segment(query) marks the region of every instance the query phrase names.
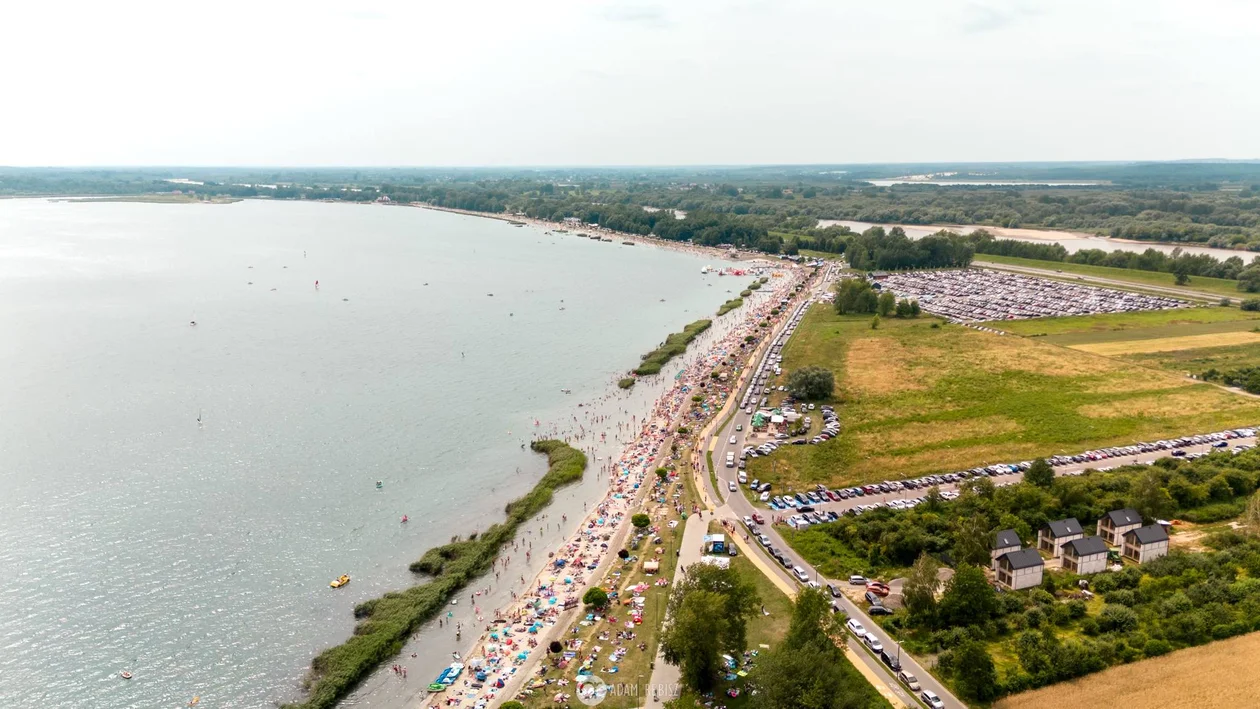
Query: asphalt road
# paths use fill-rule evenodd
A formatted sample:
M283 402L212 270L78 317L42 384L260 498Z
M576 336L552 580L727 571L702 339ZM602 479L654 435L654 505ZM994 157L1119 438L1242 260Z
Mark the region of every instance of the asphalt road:
M759 374L753 377L747 386L756 388L756 393L740 392L741 406L728 421L714 432L714 464L720 490L718 498L727 502L718 512L742 525L741 519L756 512L764 516L791 514L785 510L774 510L764 503L750 501L737 481L739 456L750 430L751 417L744 402L759 403L764 385ZM934 691L949 709L965 708L966 704L953 695L908 653L899 652L902 669L916 675L923 689ZM898 681L890 670L865 649L865 645L850 635L849 644L856 657L875 669L893 693L911 705L921 701ZM1147 462L1170 455L1173 451L1156 451L1055 468L1056 475L1066 475L1089 468L1110 467ZM824 578L785 542L772 524L765 524L759 529L770 538L772 546L783 551L793 564L801 566L811 578L824 586L830 583L844 584L848 581ZM921 489L860 497L814 505L816 509L842 511L864 504L921 496L925 492ZM849 617L855 619L879 639L884 648L897 648L896 643L856 604L843 596L835 600ZM757 544L757 553L781 576L795 583L800 582ZM829 271L815 283L804 306L813 301L828 287L835 274ZM772 374L771 358L781 353L782 345L769 347L754 366L754 372L763 367ZM1022 473L991 478L996 485L1011 484L1022 480ZM786 333L799 315L794 309L793 314L781 324L774 336ZM1210 444L1182 448L1187 453L1213 450ZM727 452L734 452L736 467L725 467ZM1239 439L1230 442L1231 446L1241 443L1255 444L1255 438ZM956 483L939 486L942 491L958 489ZM739 492L730 492L729 485L737 484Z

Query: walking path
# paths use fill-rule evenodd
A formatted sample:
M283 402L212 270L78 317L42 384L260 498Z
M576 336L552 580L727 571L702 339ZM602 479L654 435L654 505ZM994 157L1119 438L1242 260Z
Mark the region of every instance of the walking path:
M684 576L683 569L697 562L702 554L703 539L707 531L708 523L703 514L690 515L684 526L684 532L677 564L674 570L673 584L677 585ZM658 707L678 696L680 687L680 673L677 666L666 663L659 649L647 689L652 695L646 700L646 706Z

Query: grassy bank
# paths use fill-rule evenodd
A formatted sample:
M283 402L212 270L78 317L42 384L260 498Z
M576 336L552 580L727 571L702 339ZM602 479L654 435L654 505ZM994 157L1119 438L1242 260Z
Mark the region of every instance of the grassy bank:
M634 386L636 380L632 377L626 377L618 380L618 387L621 389L629 389Z
M641 376L657 374L668 361L684 353L688 345L697 337L711 326L711 320L703 319L694 322L686 326L683 331L669 335L661 346L644 356L642 363L633 372Z
M308 696L306 701L289 705L289 709L326 709L333 706L380 664L398 653L409 635L421 624L437 614L453 595L488 570L502 547L514 538L517 528L550 504L556 489L580 480L587 463L586 455L557 439L532 442L531 449L548 455L549 470L530 492L505 506L507 519L480 534L429 550L409 568L414 571L433 575L429 582L358 604L354 615L360 619L351 639L340 645L327 649L313 660L307 682Z
M842 423L841 436L818 446L783 446L771 456L749 460L748 474L786 490L803 490L819 483L840 486L969 468L974 466L1214 430L1254 422L1260 414L1260 403L1219 389L1124 362L1045 343L1041 338L1001 337L953 325L933 327L934 319L906 320L886 319L878 330L870 329L869 316L839 316L831 308L812 308L783 352L785 372L816 364L836 374L836 403ZM1140 318L1145 326L1153 318L1240 312L1232 309L1208 308ZM785 395L776 391L770 395L773 404Z
M224 196L217 196L205 198L195 194L154 193L148 194L79 198L64 201L81 202L122 202L145 203L180 204L202 203L213 204L227 204L242 201L242 199Z
M1238 290L1238 281L1226 279L1197 276L1192 276L1185 286L1176 285L1174 274L1170 273L1101 266L987 254L976 254L975 259L978 265L983 262L1049 270L1073 274L1124 281L1140 285L1178 288L1215 294L1238 299L1246 295Z
M742 298L734 298L727 301L718 308L717 316L721 316L742 306L744 302Z

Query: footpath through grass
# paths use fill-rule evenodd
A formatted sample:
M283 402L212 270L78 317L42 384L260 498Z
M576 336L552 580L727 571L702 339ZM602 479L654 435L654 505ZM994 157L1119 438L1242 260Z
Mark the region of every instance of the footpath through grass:
M749 459L748 476L773 483L777 492L810 489L817 483L839 486L963 469L998 462L1014 462L1035 457L1253 424L1260 419L1260 402L1169 374L1165 375L1120 361L1017 337L1003 337L926 318L911 320L885 319L879 329L871 330L869 316L839 316L831 308L811 308L784 351L784 380L791 371L810 364L825 367L836 375L835 403L842 425L840 437L818 445L782 446L769 457ZM1237 314L1236 310L1214 308L1201 311Z
M327 649L314 658L306 683L309 695L305 701L288 705L289 709L327 709L334 706L380 664L397 655L407 638L418 626L437 614L454 594L488 571L501 549L515 537L516 529L551 503L556 489L581 480L588 458L580 451L556 439L531 442L533 451L548 454L549 470L530 492L507 505L505 522L493 525L482 534L429 550L410 567L412 571L430 574L433 578L429 582L359 604L354 611L359 621L351 638L340 645Z
M1238 281L1234 280L1197 276L1192 276L1187 284L1180 286L1176 284L1174 274L1169 273L1043 260L987 254L976 254L975 259L978 266L983 262L1042 269L1128 282L1140 285L1174 288L1215 294L1236 299L1249 296L1237 290Z

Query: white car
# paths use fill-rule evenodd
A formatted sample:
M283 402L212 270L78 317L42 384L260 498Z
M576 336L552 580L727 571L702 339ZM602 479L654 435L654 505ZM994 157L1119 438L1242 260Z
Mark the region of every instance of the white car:
M863 639L865 643L872 651L877 653L883 650L882 644L876 636L869 632L865 634Z
M847 628L856 635L863 637L866 635L866 631L863 625L855 619L851 618L845 623Z
M809 576L807 572L800 566L796 566L793 568L793 572L798 579L803 582L807 582L809 580Z
M735 445L737 442L737 437L733 435L729 437L728 443L731 445Z
M728 488L730 492L736 492L738 488L736 481L728 481Z
M933 692L929 690L926 690L921 693L920 698L932 709L944 709L945 706L942 700Z

